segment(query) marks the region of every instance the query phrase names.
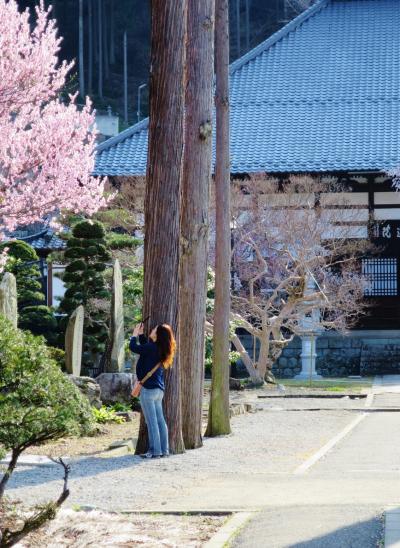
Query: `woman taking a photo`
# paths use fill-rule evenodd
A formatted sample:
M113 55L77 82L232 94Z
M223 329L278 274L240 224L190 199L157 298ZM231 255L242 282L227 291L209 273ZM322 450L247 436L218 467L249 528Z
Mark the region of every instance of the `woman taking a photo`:
M166 324L160 324L151 331L148 341L143 333L143 323L135 327L130 343L130 350L140 356L136 368L137 379L141 385L140 394L140 401L142 410L147 426L149 438L149 451L141 456L145 458L154 458L167 457L169 453L168 431L163 412L162 402L165 388L164 379L164 370L172 366L176 348L176 343L171 327Z

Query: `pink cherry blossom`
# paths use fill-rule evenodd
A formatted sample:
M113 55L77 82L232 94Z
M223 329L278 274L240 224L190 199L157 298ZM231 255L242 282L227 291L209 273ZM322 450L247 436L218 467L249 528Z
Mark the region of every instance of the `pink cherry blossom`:
M0 232L13 230L19 225L25 225L54 215L61 210L92 214L105 204L104 194L104 180L93 178L96 133L94 129L94 116L89 99L83 108L78 109L75 95L64 101L60 97L72 64L59 63L58 56L61 40L57 35L56 23L50 16L50 10L45 9L43 0L37 8L34 28L29 23L30 15L28 9L20 14L16 0L0 0Z

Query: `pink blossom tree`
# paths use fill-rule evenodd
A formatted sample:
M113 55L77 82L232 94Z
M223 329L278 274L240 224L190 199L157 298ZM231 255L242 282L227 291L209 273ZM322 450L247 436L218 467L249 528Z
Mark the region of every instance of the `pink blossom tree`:
M72 65L58 60L61 39L57 35L56 21L50 18L50 11L45 8L42 0L37 8L35 23L31 27L29 9L20 14L16 0L0 0L0 234L14 229L19 225L26 225L44 218L55 217L61 209L75 212L84 211L91 215L104 204L103 191L105 182L92 177L96 134L94 130L94 116L88 99L83 109L78 109L73 95L64 101L60 96Z

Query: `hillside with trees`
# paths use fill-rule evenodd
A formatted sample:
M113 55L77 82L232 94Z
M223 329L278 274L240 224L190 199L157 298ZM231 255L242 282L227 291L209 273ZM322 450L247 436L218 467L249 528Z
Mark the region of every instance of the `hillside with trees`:
M131 125L137 121L138 86L147 84L150 50L150 2L143 0L44 0L47 6L52 5L62 40L61 59L75 60L75 68L70 74L68 91L79 91L91 97L97 109L104 110L110 105L113 112L119 115L122 123L119 128L124 129L124 36L126 32L126 54L128 110L127 124ZM285 9L285 0L230 0L230 54L233 61L264 40L283 25L285 21L293 17L296 13L291 9ZM142 89L142 103L141 112L142 118L148 114L148 86ZM34 7L40 0L17 0L21 9ZM312 0L298 0L299 6L307 5ZM82 96L78 102L83 102Z

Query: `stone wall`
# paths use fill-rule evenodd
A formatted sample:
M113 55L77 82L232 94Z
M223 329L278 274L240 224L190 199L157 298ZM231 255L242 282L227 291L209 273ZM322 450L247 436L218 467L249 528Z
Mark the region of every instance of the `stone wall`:
M277 361L274 365L273 370L274 375L278 378L291 378L300 373L301 371L301 341L299 338L295 338L283 351L281 355Z
M400 374L400 331L394 330L392 331L354 331L345 336L333 333L327 334L316 339L316 365L317 373L325 377L340 377L352 375L371 375L396 373ZM274 366L273 371L277 378L292 378L301 372L301 342L300 338L295 338L284 350ZM253 356L253 338L245 333L241 333L240 337L247 351Z

